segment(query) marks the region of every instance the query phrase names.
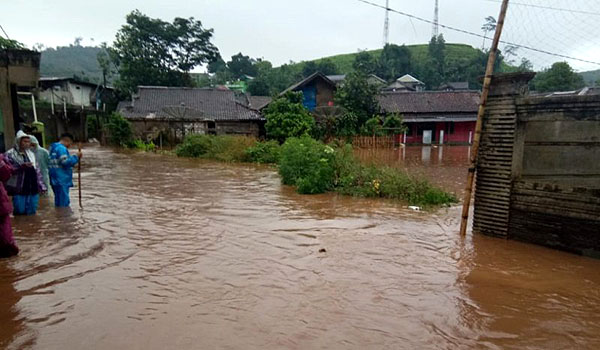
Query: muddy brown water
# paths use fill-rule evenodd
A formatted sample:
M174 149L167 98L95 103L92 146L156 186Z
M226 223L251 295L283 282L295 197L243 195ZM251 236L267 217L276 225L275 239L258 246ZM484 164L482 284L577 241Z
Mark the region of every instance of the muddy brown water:
M87 148L83 176L84 210L57 210L46 200L37 216L14 219L16 237L22 250L20 257L0 261L0 349L481 349L600 349L600 261L535 246L480 236L457 237L459 208L446 208L433 213L408 211L402 203L327 195L303 196L281 185L276 172L267 167L195 161L150 154L126 154L95 147Z

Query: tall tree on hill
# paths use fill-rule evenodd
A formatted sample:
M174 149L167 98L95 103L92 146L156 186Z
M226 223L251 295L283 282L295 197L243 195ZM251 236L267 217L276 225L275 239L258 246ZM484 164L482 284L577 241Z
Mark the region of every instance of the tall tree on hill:
M257 72L254 66L255 60L249 57L244 55L241 52L231 57L231 60L227 62L227 67L234 79L241 79L245 76L255 77Z
M378 76L388 81L392 81L400 76L412 72L412 56L410 50L404 45L400 46L392 44L386 44L379 59L377 71Z
M270 82L273 69L271 62L262 59L258 59L254 65L256 71L256 75L254 79L249 82L248 87L248 91L251 95L258 96L267 96L271 95L271 82Z
M534 90L542 92L565 91L575 90L584 87L585 84L582 76L576 73L570 65L566 62L555 62L550 68L538 73L531 83Z
M130 92L135 91L138 85L191 86L193 82L188 73L195 67L213 61L218 57L218 49L210 42L213 34L213 29L204 29L201 23L193 18L175 18L171 24L160 19L151 18L136 10L127 15L126 22L117 33L113 48L110 50L113 61L117 64L119 72L119 78L117 85L120 89Z
M368 82L367 75L360 71L356 71L347 75L344 84L338 88L335 97L336 104L344 108L349 112L357 116L359 127L363 125L367 120L379 113L380 108L377 98L378 92L378 87Z
M377 70L377 63L374 57L370 53L365 51L362 51L357 54L355 58L352 66L355 71L358 71L368 75L371 74L376 74Z
M428 58L424 64L421 72L422 78L429 89L436 88L446 80L446 47L444 38L441 33L438 37L432 37L428 46Z
M338 73L337 65L330 59L326 58L318 61L309 61L304 63L302 70L302 76L305 78L315 73L315 72L319 72L325 75L333 75Z

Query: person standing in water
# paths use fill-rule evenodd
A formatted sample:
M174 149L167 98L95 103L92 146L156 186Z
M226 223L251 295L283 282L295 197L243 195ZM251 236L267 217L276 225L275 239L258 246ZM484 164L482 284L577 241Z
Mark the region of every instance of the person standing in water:
M7 193L4 184L11 178L12 168L8 160L4 154L0 154L0 258L10 257L19 254L19 249L15 242L12 230L10 215L13 211L13 207Z
M61 135L59 142L53 143L50 148L50 164L49 169L50 181L55 197L55 207L69 207L70 205L69 189L73 186L73 168L80 160L82 156L81 151L76 155L70 155L68 149L73 144L73 136L67 132Z
M5 153L12 168L12 175L5 185L8 194L13 196L14 215L31 215L36 214L39 200L39 194L48 191L43 182L41 174L37 166L35 155L30 148L30 136L21 131L17 133L14 147Z
M35 136L31 135L30 137L32 149L35 155L37 166L42 176L43 182L47 189L51 188L50 187L49 178L49 171L48 167L50 158L48 150L40 146L38 141Z

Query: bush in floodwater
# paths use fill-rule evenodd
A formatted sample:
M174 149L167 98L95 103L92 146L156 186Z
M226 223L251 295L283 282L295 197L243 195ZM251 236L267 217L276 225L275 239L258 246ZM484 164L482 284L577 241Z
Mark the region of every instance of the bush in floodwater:
M263 142L258 142L253 146L250 147L245 150L245 161L254 163L271 164L275 164L279 162L280 154L281 147L277 141L273 140L269 141Z
M402 200L414 205L440 205L458 202L452 194L447 193L432 185L426 179L419 179L395 168L374 166L361 164L354 156L350 145L336 147L332 163L335 170L335 190L343 194L364 197L378 197Z
M121 115L115 112L111 114L107 127L109 132L109 138L110 142L114 145L123 147L127 147L131 146L133 139L133 132L132 127L130 122Z
M152 152L156 150L156 145L151 141L147 143L139 139L136 139L131 143L131 147L135 149L147 152Z
M328 146L307 136L299 138L290 138L285 142L281 148L281 155L279 163L279 172L282 177L282 183L296 186L299 193L306 194L312 194L323 193L333 188L334 182L334 171L332 162L334 150Z
M210 148L212 143L211 138L214 136L196 134L192 134L185 137L184 141L176 147L175 152L177 156L182 157L190 157L197 158L205 156Z
M193 134L185 137L184 141L176 149L177 156L186 157L214 159L226 162L240 162L245 161L247 149L253 146L257 142L254 138L242 136L219 135L221 136Z

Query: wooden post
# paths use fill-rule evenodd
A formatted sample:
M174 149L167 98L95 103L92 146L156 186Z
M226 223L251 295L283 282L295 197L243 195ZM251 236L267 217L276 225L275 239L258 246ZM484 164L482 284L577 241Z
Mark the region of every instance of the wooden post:
M473 142L466 186L463 204L460 231L461 237L466 235L469 211L472 194L473 185L477 162L477 157L481 134L484 114L491 83L495 63L496 59L498 46L503 28L509 2L509 0L503 0L492 45L489 54L483 85L480 103Z

